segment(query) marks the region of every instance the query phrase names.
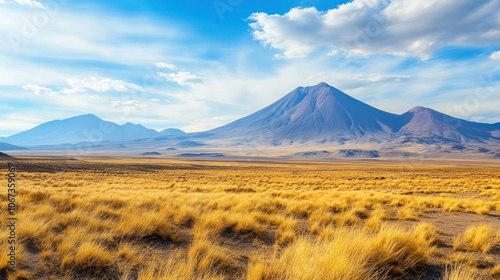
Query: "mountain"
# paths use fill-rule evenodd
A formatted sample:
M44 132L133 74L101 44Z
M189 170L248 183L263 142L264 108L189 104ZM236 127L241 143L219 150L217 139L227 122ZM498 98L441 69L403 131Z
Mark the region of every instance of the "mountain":
M400 130L401 136L408 135L415 138L438 139L463 143L466 142L487 142L491 140L500 140L496 132L500 131L500 126L493 124L494 125L471 122L467 121L450 116L431 109L419 106L414 108L401 116L409 120Z
M183 136L187 134L183 131L179 129L173 128L167 128L169 129L165 129L161 131L160 130L160 134L164 136L174 136L172 137L179 136Z
M182 140L177 143L176 146L180 148L190 148L206 146L206 144L197 142L196 141L186 140Z
M1 153L0 151L0 159L12 159L13 157L4 153Z
M0 142L0 151L9 151L22 150L26 150L26 148L13 145L8 143Z
M321 139L328 140L367 139L373 137L385 139L390 139L393 132L399 130L404 124L404 119L396 115L382 111L355 99L337 89L332 87L325 83L321 83L315 86L307 87L300 87L289 93L282 98L265 108L255 113L226 125L206 132L219 138L234 138L247 137L252 135L274 140L297 140L304 141Z
M155 137L161 134L154 130L145 128L144 126L137 124L127 123L123 125L119 125L115 123L103 120L91 114L73 117L68 119L51 121L40 125L21 133L8 137L2 139L2 141L15 145L28 146L56 145L65 144L72 144L84 142L121 141Z
M187 137L187 133L179 129L173 128L169 128L161 131L159 133L160 136L154 138L154 141L160 142L175 139L180 140L178 139L183 139Z
M244 143L260 141L260 144L279 143L307 142L312 141L321 143L338 142L343 143L348 141L378 143L395 141L401 143L416 142L420 143L467 142L484 143L492 141L500 142L500 126L496 124L485 124L471 122L452 117L428 108L416 107L403 114L398 115L382 111L360 101L325 83L321 83L315 86L299 87L272 104L257 112L228 124L197 135L208 139L232 139L238 143Z

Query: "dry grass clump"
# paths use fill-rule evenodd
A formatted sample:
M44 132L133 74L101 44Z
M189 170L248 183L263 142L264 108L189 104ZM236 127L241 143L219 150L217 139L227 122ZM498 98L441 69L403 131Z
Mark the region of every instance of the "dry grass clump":
M458 252L447 255L446 259L447 263L452 264L462 265L470 267L475 267L478 265L478 261L479 261L476 256L471 253Z
M162 258L160 259L156 258L144 264L139 271L138 274L137 280L189 280L193 279L206 280L223 280L227 279L226 277L219 275L212 271L199 272L193 270L193 268L189 261L185 252L181 251L174 251L166 258ZM126 274L121 277L124 280L135 279Z
M35 192L30 193L29 198L30 202L35 203L41 203L46 201L50 198L50 194L46 192L39 191L35 191Z
M467 212L475 213L481 215L485 215L489 213L496 208L493 205L484 201L475 201L470 203L469 204L467 207Z
M117 249L116 255L120 261L124 262L127 266L136 267L140 265L144 260L144 256L142 254L141 250L137 249L136 247L129 243L121 243L118 247L118 251Z
M207 239L201 240L196 240L190 247L188 251L182 250L176 250L172 252L166 257L162 258L158 257L151 258L140 267L138 273L138 280L174 279L179 280L202 279L212 280L221 279L228 279L227 274L233 279L241 279L242 263L238 254ZM129 279L130 270L122 276L122 279Z
M374 232L378 232L381 228L382 224L382 222L388 218L389 216L386 211L382 208L378 208L374 210L373 210L370 216L365 222L365 228L370 231Z
M411 231L406 231L400 228L384 227L376 234L372 234L363 229L343 228L333 231L329 237L315 241L308 238L300 238L285 248L279 256L267 261L257 258L253 260L247 272L247 279L251 280L256 279L378 279L387 273L400 275L425 263L434 250L430 243L434 233L426 226L421 226Z
M198 214L196 210L192 207L184 205L185 206L179 205L177 205L177 207L173 209L176 210L169 213L170 217L170 218L175 225L186 226L191 226L194 222Z
M295 240L297 235L296 234L297 221L292 219L287 219L283 218L283 219L279 224L278 228L276 231L276 243L279 245L285 245Z
M497 244L500 244L498 239L496 238L495 233L492 227L488 225L480 225L468 227L465 231L462 236L458 236L455 240L453 246L455 250L461 249L473 251L481 251L486 254L491 248Z
M217 274L226 274L233 275L238 272L239 268L241 268L240 262L238 261L240 257L237 253L232 251L227 248L218 245L206 239L196 240L191 246L188 253L188 259L190 266L192 266L196 275L204 275L212 273Z
M462 204L458 201L449 199L449 200L444 202L442 206L442 207L444 211L453 212L458 212L462 210L463 210L463 208Z
M262 235L265 230L265 228L258 220L257 216L251 214L233 213L235 214L223 211L213 211L201 215L196 221L193 227L193 233L196 238L208 236L211 237L218 237L224 232L231 233L229 232L240 234L252 234L258 236Z
M429 223L419 223L415 228L413 233L418 240L423 240L427 242L429 242L429 244L433 244L437 241L438 241L437 237L439 233L435 226Z
M17 223L16 233L18 237L19 242L23 242L29 246L37 249L38 251L42 246L43 240L47 233L49 228L48 222L43 219L37 219L30 217L26 217L24 218L22 214L18 219L22 221L21 223Z
M398 210L397 214L397 218L403 220L415 220L418 216L422 215L421 214L417 207L412 206L405 206Z
M153 237L176 242L180 241L180 237L176 232L174 227L166 218L164 213L160 212L141 212L137 213L128 213L123 215L121 220L114 231L115 232L115 236L123 238L142 238Z
M487 278L486 277L482 275L472 268L467 266L461 265L453 265L455 266L447 267L445 270L442 280L484 280Z
M108 250L101 245L97 243L93 242L86 242L77 247L76 255L66 255L63 259L61 263L61 268L65 270L71 270L84 272L97 273L102 272L104 269L112 267L114 264L113 256Z
M340 213L334 214L324 211L315 211L310 214L308 221L311 226L310 228L313 233L318 233L324 228L330 226L336 226L340 227L347 226L352 226L358 224L361 220L355 215L354 211L344 211Z
M500 278L500 264L498 264L492 268L490 272L490 276L496 278Z
M364 255L356 255L363 252L360 249L338 240L337 242L313 242L301 239L293 243L283 251L280 257L267 261L261 259L257 259L252 262L248 268L246 280L271 279L356 279L375 279L376 272L364 267L362 263Z

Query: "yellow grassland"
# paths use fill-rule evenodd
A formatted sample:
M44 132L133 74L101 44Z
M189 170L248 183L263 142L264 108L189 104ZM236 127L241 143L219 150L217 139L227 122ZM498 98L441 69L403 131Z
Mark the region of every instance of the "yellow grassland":
M192 279L245 279L250 280L315 279L435 279L500 279L500 167L495 165L424 163L413 165L386 162L326 163L203 162L137 159L98 159L68 160L28 159L18 161L17 204L18 267L16 273L7 273L7 230L0 230L0 271L11 279ZM2 169L0 178L6 178L7 168ZM2 191L0 199L6 202L6 191Z

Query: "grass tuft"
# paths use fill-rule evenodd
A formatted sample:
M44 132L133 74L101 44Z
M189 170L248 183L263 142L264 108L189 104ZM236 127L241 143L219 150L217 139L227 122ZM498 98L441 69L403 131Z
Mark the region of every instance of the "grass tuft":
M458 236L455 240L453 246L455 250L463 249L470 251L483 251L481 252L486 253L495 245L499 243L495 235L495 233L492 227L488 225L479 225L475 226L468 227L465 231L462 236Z
M481 280L486 279L486 278L470 267L461 265L454 265L454 266L446 268L444 273L443 280Z
M75 255L67 255L63 258L62 263L62 269L67 270L71 270L94 273L99 272L114 265L114 261L112 256L110 252L98 243L92 242L85 242L78 247Z

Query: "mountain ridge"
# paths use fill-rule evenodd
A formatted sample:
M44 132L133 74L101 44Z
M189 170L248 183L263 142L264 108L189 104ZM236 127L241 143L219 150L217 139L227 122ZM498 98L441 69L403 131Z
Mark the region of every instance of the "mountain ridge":
M500 143L500 123L490 124L473 122L450 116L430 108L417 106L399 115L381 110L354 98L324 82L314 86L298 87L271 104L249 115L224 125L204 132L186 133L179 129L171 128L159 132L141 125L128 122L122 125L103 120L92 114L81 115L62 120L54 120L39 125L29 130L7 137L1 138L0 141L14 145L28 147L50 145L73 144L83 142L103 142L126 143L131 142L160 143L166 142L183 148L182 141L222 141L226 145L260 144L273 146L286 144L309 143L307 142L342 144L348 142L371 143L394 143L398 144L423 143L428 144L451 143ZM198 147L207 146L204 142Z
M157 131L146 128L139 124L128 123L121 125L111 122L103 120L93 114L85 114L61 120L55 120L44 123L26 131L7 137L0 139L4 142L14 145L24 146L23 147L48 145L71 144L82 142L120 141L154 137L160 135Z
M359 137L364 135L368 132L374 132L381 135L387 134L387 127L393 127L399 124L388 121L395 115L380 110L356 99L325 83L321 83L315 86L297 88L272 104L250 115L223 126L208 131L205 133L229 135L231 137L248 133L273 134L278 137L291 139L298 138L299 132L305 139L312 138L315 134L320 137L327 137L333 135L342 137L342 135ZM355 108L364 111L365 115L352 113ZM237 131L246 126L244 131Z
M419 138L424 138L427 142L433 139L440 139L436 142L473 142L482 143L486 141L500 141L499 137L490 133L499 129L496 124L489 124L477 123L459 119L422 106L417 106L400 115L385 112L360 101L325 83L321 83L315 86L297 88L270 105L254 113L230 123L200 134L212 138L239 138L241 142L250 142L257 138L264 142L275 141L292 141L296 140L300 142L317 141L329 141L342 143L346 141L378 142L391 141L411 136Z

